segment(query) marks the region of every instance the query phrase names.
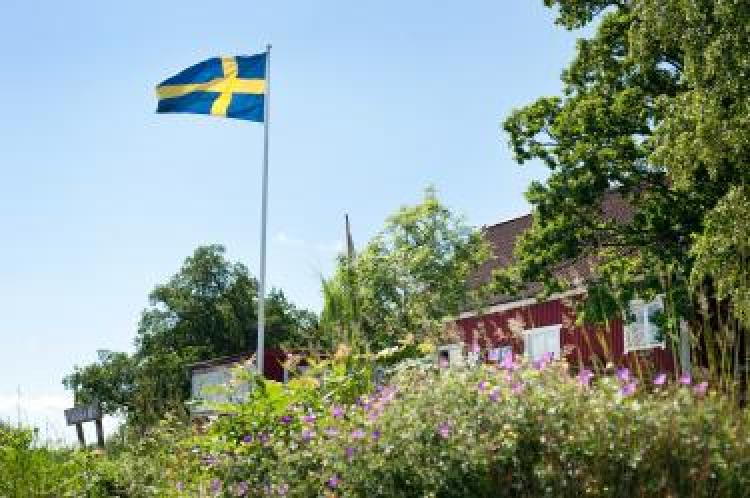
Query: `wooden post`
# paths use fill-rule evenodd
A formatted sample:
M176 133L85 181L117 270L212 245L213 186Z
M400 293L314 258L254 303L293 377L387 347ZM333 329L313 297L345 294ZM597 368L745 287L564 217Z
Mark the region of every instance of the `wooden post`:
M98 417L95 421L96 432L97 436L97 443L99 448L104 448L104 435L103 430L102 419Z
M74 425L76 425L76 429L78 440L82 448L86 448L84 433L82 423L78 423Z

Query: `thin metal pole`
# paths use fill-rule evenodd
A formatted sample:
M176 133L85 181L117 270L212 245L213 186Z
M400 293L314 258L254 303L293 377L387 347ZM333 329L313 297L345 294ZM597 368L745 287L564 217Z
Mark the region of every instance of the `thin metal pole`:
M258 308L258 324L256 357L257 371L262 377L264 374L264 345L265 323L266 277L266 246L268 202L268 174L269 140L270 96L270 61L271 45L267 44L266 49L264 111L264 151L262 181L262 196L260 266Z

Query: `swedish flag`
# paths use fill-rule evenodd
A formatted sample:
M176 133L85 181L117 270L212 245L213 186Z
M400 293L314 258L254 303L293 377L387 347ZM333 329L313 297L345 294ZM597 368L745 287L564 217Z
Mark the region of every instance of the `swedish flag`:
M157 112L162 113L186 113L205 114L260 122L264 122L264 112L266 84L266 65L267 53L248 56L217 57L201 62L186 69L159 84L156 89L159 98Z

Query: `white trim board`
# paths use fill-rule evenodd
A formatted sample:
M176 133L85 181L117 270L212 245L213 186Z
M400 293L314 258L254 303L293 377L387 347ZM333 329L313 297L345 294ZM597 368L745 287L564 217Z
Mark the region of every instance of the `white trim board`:
M537 304L559 299L563 299L584 294L585 294L587 289L582 286L564 292L551 294L548 298L542 301L534 297L498 304L485 308L481 311L481 315L486 315L503 312L521 307ZM475 317L478 315L477 311L469 311L459 314L457 320Z

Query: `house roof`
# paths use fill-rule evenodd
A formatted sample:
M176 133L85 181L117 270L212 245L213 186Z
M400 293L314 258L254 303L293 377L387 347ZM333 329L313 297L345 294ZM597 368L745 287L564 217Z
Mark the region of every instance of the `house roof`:
M492 225L483 227L482 232L485 239L490 245L492 255L488 261L483 264L471 278L471 282L476 286L490 281L494 271L506 268L512 265L515 261L514 252L515 245L519 236L531 227L533 220L533 214L527 214ZM625 223L631 221L633 216L633 210L630 204L619 194L613 191L604 195L601 204L602 217ZM592 258L583 258L577 260L564 263L552 270L554 274L569 281L574 284L581 284L591 277ZM530 283L516 295L494 295L487 304L492 305L528 298L537 294L543 289L540 283Z

